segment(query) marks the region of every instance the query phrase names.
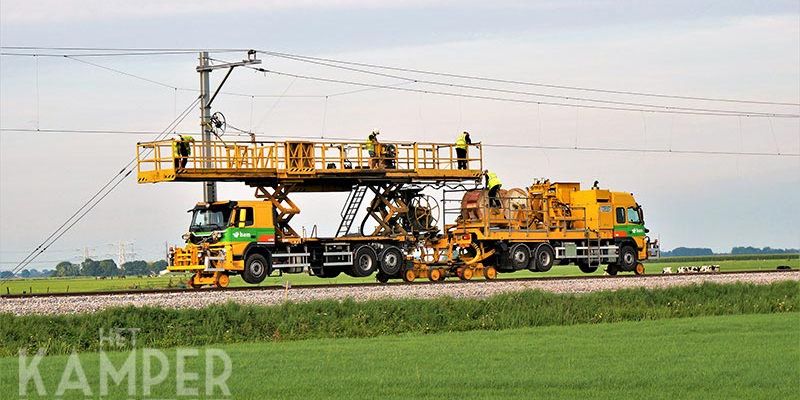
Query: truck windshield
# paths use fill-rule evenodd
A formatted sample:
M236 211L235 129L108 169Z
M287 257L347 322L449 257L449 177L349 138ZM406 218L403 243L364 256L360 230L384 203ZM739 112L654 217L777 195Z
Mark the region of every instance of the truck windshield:
M641 209L637 207L635 208L630 206L627 210L628 218L628 222L632 224L640 224L642 223L641 216Z
M226 207L224 208L213 208L209 209L201 208L194 209L190 229L191 232L207 232L215 230L224 229L228 224L230 213L230 208Z

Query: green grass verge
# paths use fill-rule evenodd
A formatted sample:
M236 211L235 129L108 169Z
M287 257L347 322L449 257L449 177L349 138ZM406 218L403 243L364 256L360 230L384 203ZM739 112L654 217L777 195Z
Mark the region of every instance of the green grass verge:
M0 285L0 294L41 293L87 292L100 291L150 289L184 287L190 275L179 275L151 278L147 277L139 278L135 277L107 279L99 279L82 277L76 278L56 278L12 279ZM680 266L693 265L720 264L722 271L758 270L775 270L778 265L787 265L800 270L800 258L789 259L741 260L727 260L705 259L698 261L676 261L671 258L660 259L658 263L646 262L646 273L651 274L660 274L663 267L672 267L674 271ZM289 283L294 286L317 284L366 283L375 282L374 277L362 278L353 278L343 274L333 279L324 279L302 274L287 274L268 278L259 286L274 286ZM546 273L531 272L527 270L500 274L499 279L531 277L547 277L580 276L586 275L573 265L555 266ZM231 278L231 287L252 286L243 282L239 275ZM604 275L603 267L591 275Z
M492 398L603 399L796 399L800 375L800 313L779 314L706 317L639 322L530 328L498 331L481 331L427 335L416 334L365 339L329 339L276 343L249 343L220 346L233 359L231 376L227 382L233 399L297 398L301 399L408 398L451 399ZM6 398L18 398L17 357L0 358L0 389ZM39 366L48 395L53 394L66 364L67 356L47 356ZM165 382L153 388L152 398L176 398L175 349L167 351L171 372ZM98 394L98 353L80 354L81 362L94 395ZM203 394L204 360L202 356L188 359L187 370L200 373L200 383L189 382ZM126 385L112 386L109 398L128 398ZM118 368L129 353L108 353L112 363ZM80 391L70 390L64 398L84 398ZM142 394L139 380L133 398ZM143 371L139 361L136 372L139 379ZM224 398L218 390L208 397Z
M441 298L425 300L399 299L358 302L317 301L305 303L289 303L276 306L249 306L236 304L214 305L199 310L126 307L106 310L97 313L60 316L26 316L0 315L0 355L11 355L21 348L32 350L45 347L50 354L65 354L75 349L79 351L99 349L97 338L100 329L123 328L139 328L139 345L150 347L193 346L251 341L274 341L316 338L367 337L405 333L429 333L450 331L491 330L550 325L564 325L716 315L796 311L800 309L800 282L787 281L768 285L736 284L708 284L651 290L635 289L574 295L529 291L498 295L485 299L463 299Z
M714 264L720 266L722 272L753 270L757 271L761 270L765 271L774 270L779 266L789 266L794 269L800 269L800 259L796 258L792 259L746 260L713 260L691 261L674 261L670 258L658 259L658 262L649 262L644 263L647 274L661 274L662 268L671 267L675 273L678 267L683 266L697 266Z
M649 260L648 262L656 263L665 262L701 262L732 261L743 261L782 260L800 260L800 254L786 253L788 254L739 254L735 255L731 254L704 256L685 256L663 257L656 259Z

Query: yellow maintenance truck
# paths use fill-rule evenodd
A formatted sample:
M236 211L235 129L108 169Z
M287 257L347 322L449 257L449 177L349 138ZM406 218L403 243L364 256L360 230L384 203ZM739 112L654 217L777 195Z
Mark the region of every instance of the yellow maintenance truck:
M408 142L382 143L383 151L370 155L359 142L231 142L189 143L191 156L179 167L175 167L171 141L139 143L138 176L139 183L240 181L254 188L256 200L199 202L192 210L192 220L183 245L169 248L169 271L194 273L189 285L227 287L231 275L241 275L246 283L257 284L273 273L307 273L327 279L344 273L358 278L375 274L378 280L428 278L435 281L449 277L494 279L498 273L524 269L546 272L555 264L575 264L588 274L603 265L612 276L620 271L645 272L640 262L658 253L658 245L647 237L643 211L631 194L596 188L582 191L579 184L537 180L526 188L494 191L492 202L482 184L484 174L481 143L470 143L470 158L458 157L455 144ZM301 211L289 195L324 192L349 192L335 236L320 237L315 226L309 233L296 231L289 221ZM441 204L430 195L431 190L442 194ZM362 206L369 193L373 198ZM355 220L363 215L360 225Z

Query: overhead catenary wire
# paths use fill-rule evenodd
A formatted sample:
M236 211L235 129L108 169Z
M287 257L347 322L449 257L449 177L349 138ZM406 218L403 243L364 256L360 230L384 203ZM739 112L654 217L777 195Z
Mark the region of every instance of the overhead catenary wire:
M491 92L556 99L567 101L579 101L603 104L611 104L625 106L655 108L669 110L697 111L708 112L755 115L768 116L772 116L773 113L762 112L691 107L675 106L624 101L560 95L545 93L534 92L479 86L412 78L398 75L373 71L306 59L287 56L280 56L284 58L297 61L371 75L402 80L410 82L431 85Z
M757 111L691 107L657 104L652 104L604 99L590 98L531 92L498 88L425 80L332 64L337 62L347 65L363 65L371 67L384 67L370 64L355 63L267 51L262 51L266 54L287 59L378 76L388 77L403 80L408 82L492 92L566 100L578 100L592 103L657 109L661 112L673 113L677 111L704 112L710 113L704 115L718 115L725 114L755 117L798 118L799 114L773 113ZM82 55L70 54L55 54L33 53L28 54L14 53L0 53L0 55L49 56L67 58L158 85L176 90L197 92L197 89L185 88L133 74L110 67L78 59ZM221 92L221 94L244 97L269 97L286 98L290 97L305 98L323 98L327 95L262 95L228 92ZM446 95L457 95L467 97L487 99L493 96L478 96L459 93L448 93L433 91L424 91L431 94ZM765 102L759 101L742 101L736 102L745 103L794 105L800 105L793 103ZM625 111L640 111L623 109L625 107L592 107L601 109ZM369 89L363 89L348 92L329 94L328 97L361 92ZM390 67L386 69L420 72L420 70ZM570 104L548 102L539 103L566 107ZM150 54L173 53L181 53L176 51L166 50L160 53L154 52ZM509 100L504 100L500 98L490 98L494 100L520 102L519 99ZM435 73L441 75L451 75L459 77L466 77L466 75ZM370 89L388 89L380 85ZM219 49L219 51L235 51L230 49ZM189 54L190 50L184 50L183 54ZM696 99L710 100L710 98L697 98ZM331 62L324 62L315 60L325 60ZM148 53L134 53L143 55ZM114 55L110 53L102 55ZM519 83L518 81L506 81ZM590 107L585 104L584 108Z
M92 62L84 60L70 56L63 56L65 58L89 65L106 70L110 71L130 77L164 87L172 89L180 89L178 87L158 81L147 78L127 72L117 69L110 67L105 66Z
M293 85L297 79L294 79L286 86L281 94L281 96L276 99L273 103L269 110L260 118L258 123L254 126L259 127L266 119L276 108L281 102L281 101Z
M193 55L197 53L191 51L171 51L167 52L123 52L101 53L71 53L67 54L63 53L48 53L38 52L34 53L26 52L0 52L0 55L7 56L30 57L30 56L49 57L65 57L65 56L82 58L87 57L91 57L104 58L122 56L151 56L174 55Z
M63 253L73 253L80 249L76 249L74 248L72 249L49 249L48 251L52 253L58 252ZM15 253L28 253L31 251L27 250L0 250L0 254Z
M45 56L73 60L88 65L126 76L156 85L178 91L192 92L199 93L198 89L182 87L172 84L124 71L119 69L96 63L80 59L84 55L66 54L46 54L36 53L24 54L0 52L0 56L30 56L35 58L41 56ZM222 91L218 94L230 96L254 98L323 98L327 96L323 94L297 94L293 95L277 94L261 94L243 93ZM192 54L185 51L183 54ZM152 53L156 55L162 53ZM342 94L334 94L338 96Z
M152 53L156 55L160 54L179 53L196 53L204 51L219 53L240 52L246 52L252 49L236 48L170 48L136 47L85 47L63 46L0 46L0 49L27 51L36 51L40 50L53 51L80 52L89 52L93 53L100 52L112 52L115 54L128 55L124 53Z
M40 260L40 262L55 263L63 262L64 261L69 261L67 260ZM19 261L0 261L0 264L15 264L19 263Z
M482 143L480 145L484 147L509 148L515 148L549 150L567 150L601 152L633 152L671 154L725 155L761 156L784 157L800 157L800 153L762 152L742 152L714 150L690 149L669 149L647 148L604 147L588 146L568 146L533 144ZM334 141L349 141L356 142L360 139L348 137L339 137L322 135L316 136L292 135L274 135L262 133L257 133L250 131L241 129L229 123L226 125L238 133L229 134L230 135L249 138L251 134L256 137L275 139L310 139Z
M43 54L39 53L23 54L8 53L0 52L0 56L30 56L35 58L41 56L45 56L59 58L68 59L136 79L156 85L178 91L199 93L198 89L182 87L172 84L128 72L115 68L93 62L80 59L83 55L67 54ZM338 93L333 93L328 95L322 94L269 94L245 93L222 91L218 94L228 96L252 98L276 98L280 99L293 98L305 99L306 98L322 98L352 94L376 89L370 88ZM192 54L185 51L183 54ZM152 53L156 55L162 53Z
M126 76L147 82L178 91L199 92L199 89L187 88L181 87L138 75L96 63L76 58L70 55L65 55L62 57L85 64L113 72ZM309 98L321 98L325 95L301 95L287 96L284 94L279 95L265 94L250 94L230 92L220 92L220 94L243 97L270 98L296 97Z
M104 199L123 181L133 172L132 166L138 158L138 156L133 158L118 172L110 179L92 196L43 241L12 269L12 274L15 274L26 267L41 254L45 251L99 204ZM162 131L156 136L155 140L159 140L178 125L200 101L199 95L196 99L189 104L183 112L179 115ZM7 280L0 280L1 284Z
M276 71L270 71L262 69L255 69L267 73L267 72L291 76L296 78L320 80L362 86L367 88L351 91L331 94L326 96L319 95L307 97L327 97L360 92L368 90L381 89L389 89L413 91L420 93L431 93L452 96L456 95L458 96L484 98L503 101L522 102L527 102L519 99L495 98L484 96L463 95L463 93L446 93L415 89L409 89L397 88L401 85L414 83L414 80L392 85L379 85L346 81L284 73ZM135 75L119 70L83 60L76 60L96 67L105 69L163 86L172 88L176 90L186 90L197 91L194 89L179 88L174 86ZM96 131L82 130L74 133L108 133L131 134L148 134L148 132L138 131L118 131L100 130ZM570 107L599 108L605 109L608 107L600 107L588 105L566 104L558 104ZM282 98L291 96L284 93L277 95L263 95L265 96ZM748 153L755 155L780 155L779 151L775 153ZM653 112L652 110L642 109L625 109L628 111ZM549 102L532 101L528 101L540 105L553 105ZM712 115L719 115L715 113L709 113L691 112L687 114ZM796 115L790 114L774 115L777 117L797 117ZM44 133L58 131L56 130L38 129L37 132ZM98 50L94 48L70 48L80 50ZM19 131L30 131L23 129L2 129L6 131L14 130ZM259 95L235 94L243 96L254 97ZM551 146L544 146L541 148L555 148ZM686 114L682 112L676 112L672 114ZM782 155L787 156L793 156L789 153ZM60 132L67 132L67 130L57 130ZM291 55L294 57L305 57L303 56ZM729 154L732 152L722 152L720 153ZM226 48L225 51L235 51ZM328 61L340 61L334 60L324 59ZM641 148L634 151L643 151ZM740 117L743 115L732 114ZM743 116L751 116L744 113ZM576 149L577 146L573 146L572 149ZM411 72L418 72L415 69ZM715 155L720 152L713 152ZM169 49L161 51L171 51Z
M163 87L172 89L176 91L199 93L198 89L182 87L169 83L157 80L140 75L135 74L101 64L80 59L77 56L69 54L55 54L51 56L58 58L68 59L98 68ZM327 95L321 94L304 94L288 95L272 94L244 93L221 91L220 95L255 98L276 98L280 97L289 98L323 98ZM7 53L0 53L0 56L11 55ZM42 56L38 54L29 54L34 57Z
M93 209L125 179L133 170L131 167L137 158L135 157L130 161L99 190L36 248L18 265L11 272L16 273L27 266L68 231L89 212ZM200 97L198 96L190 105L165 128L162 132L157 135L156 140L160 139L163 135L167 133L175 127L186 117L193 107L199 103ZM116 180L116 182L107 191L106 189ZM97 198L104 190L105 192L101 197ZM116 178L124 174L120 180ZM89 207L93 200L95 202ZM124 171L129 168L127 172Z
M516 144L494 143L482 143L483 147L521 148L547 150L565 150L607 152L636 152L651 153L684 154L727 155L760 156L789 157L800 157L800 153L768 152L721 151L711 150L676 149L671 148L661 149L650 148L598 147L576 146L559 146L539 144ZM61 133L70 134L108 134L131 135L152 135L153 131L100 130L62 129L4 128L0 128L0 132L40 133L55 134ZM229 133L224 136L248 137L251 133L258 137L274 139L310 139L329 140L358 141L358 138L346 137L332 137L323 135L317 136L289 135L271 135L263 133L256 133L251 130L241 129L229 123L226 125L238 133Z
M575 104L547 101L512 98L459 93L433 90L408 88L382 84L377 84L299 74L267 69L259 67L243 66L259 72L308 80L349 85L418 93L439 95L453 97L459 97L506 102L530 104L536 104L563 107L578 107L588 109L623 111L655 113L733 117L741 116L752 117L795 118L800 118L800 114L769 113L765 114L755 113L733 113L727 112L693 111L665 109L653 109L582 104Z
M649 92L596 88L514 80L472 75L438 72L418 69L388 66L376 64L347 61L328 58L308 56L260 49L257 52L277 57L290 57L310 60L388 70L463 79L485 81L499 83L522 85L559 89L625 95L672 99L718 102L791 106L800 106L800 103L743 99L700 96L689 96Z
M59 133L76 134L105 134L128 135L152 135L155 131L120 130L110 129L64 129L32 128L0 128L0 132L38 133L51 134Z
M359 89L347 91L332 93L324 97L329 98L336 97L353 94L382 89L380 88L362 88L364 89ZM388 86L394 86L396 87L410 85L415 82L411 82L406 81L395 84Z
M700 101L752 104L794 106L800 106L799 102L772 101L705 96L694 96L640 91L598 88L580 86L497 78L484 76L452 73L377 64L303 55L263 49L255 49L260 53L276 57L288 57L370 68L462 79L557 89L633 96ZM238 48L185 48L119 47L28 46L0 46L0 49L32 51L39 50L91 53L102 52L115 52L106 56L146 53L142 55L156 55L174 53L190 53L205 51L217 53L248 51L252 49Z

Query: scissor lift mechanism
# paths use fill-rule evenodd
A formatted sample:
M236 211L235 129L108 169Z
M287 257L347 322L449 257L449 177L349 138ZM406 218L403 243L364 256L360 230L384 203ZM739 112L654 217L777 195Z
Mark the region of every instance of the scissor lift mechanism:
M220 182L241 182L255 188L255 197L271 202L276 214L274 220L277 242L289 245L301 244L305 239L289 223L301 211L289 195L300 192L344 192L362 187L375 195L367 208L367 217L377 225L369 232L359 232L330 239L331 242L367 242L371 241L416 243L419 238L411 231L392 222L409 212L408 200L401 194L410 187L420 188L447 185L479 185L483 170L482 149L480 143L469 145L466 169L458 169L458 161L454 144L404 142L378 145L376 151L378 157L371 157L361 143L320 141L254 142L191 142L185 168L176 168L176 156L173 152L174 139L137 144L138 183L215 181ZM393 147L391 152L383 152L389 146Z

